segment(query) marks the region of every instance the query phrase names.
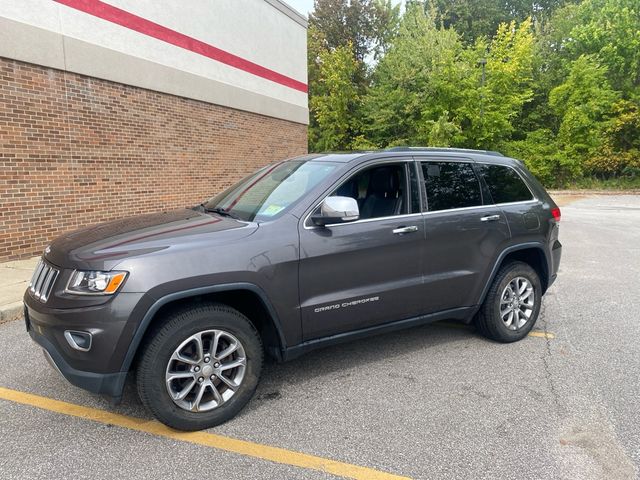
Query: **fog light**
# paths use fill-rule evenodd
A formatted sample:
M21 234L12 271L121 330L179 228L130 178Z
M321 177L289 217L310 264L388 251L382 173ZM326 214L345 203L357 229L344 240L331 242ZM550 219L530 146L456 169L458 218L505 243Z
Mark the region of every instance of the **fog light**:
M71 347L77 350L82 351L86 351L90 350L92 342L92 335L88 332L66 330L64 335Z

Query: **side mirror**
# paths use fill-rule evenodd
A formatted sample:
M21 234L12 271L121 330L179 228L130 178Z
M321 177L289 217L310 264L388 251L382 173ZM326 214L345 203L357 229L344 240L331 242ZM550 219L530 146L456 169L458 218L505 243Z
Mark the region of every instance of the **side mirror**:
M311 219L316 226L324 226L328 224L343 223L357 220L359 217L359 209L357 201L353 198L340 196L330 196L325 198L319 208L319 212L312 215Z

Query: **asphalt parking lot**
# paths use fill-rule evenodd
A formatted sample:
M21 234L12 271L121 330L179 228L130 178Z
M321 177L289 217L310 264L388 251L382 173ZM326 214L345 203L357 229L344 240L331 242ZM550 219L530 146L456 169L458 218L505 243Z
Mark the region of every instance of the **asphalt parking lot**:
M634 479L640 470L640 196L599 196L579 199L562 208L561 238L564 248L559 279L546 295L536 334L516 344L504 345L484 340L471 329L448 324L437 324L328 348L283 365L268 365L256 396L236 419L203 434L176 434L152 421L130 387L122 404L114 408L108 401L71 386L51 369L19 321L0 325L0 443L0 479L70 478L226 478L230 479L377 478Z

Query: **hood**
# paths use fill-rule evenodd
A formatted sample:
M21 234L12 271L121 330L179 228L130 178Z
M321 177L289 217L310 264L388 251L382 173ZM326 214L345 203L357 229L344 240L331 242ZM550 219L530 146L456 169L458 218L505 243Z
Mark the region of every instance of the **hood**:
M177 210L127 218L100 224L68 233L54 240L45 251L45 258L53 264L65 268L96 269L109 270L123 259L153 253L171 248L198 248L216 240L223 242L233 241L251 234L258 228L257 224L244 222L227 217L203 213L188 209Z

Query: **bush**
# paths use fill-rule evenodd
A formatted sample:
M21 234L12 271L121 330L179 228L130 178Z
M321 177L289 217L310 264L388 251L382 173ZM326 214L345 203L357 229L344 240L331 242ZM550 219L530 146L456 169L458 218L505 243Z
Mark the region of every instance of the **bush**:
M634 101L622 100L613 105L611 120L607 124L602 134L603 140L601 147L589 158L585 162L585 173L601 178L610 178L620 176L625 176L629 177L640 176L640 105Z

